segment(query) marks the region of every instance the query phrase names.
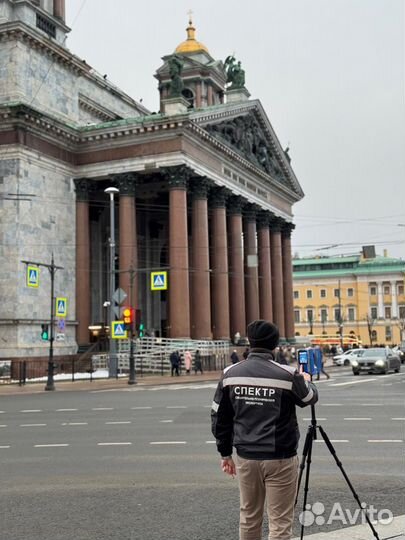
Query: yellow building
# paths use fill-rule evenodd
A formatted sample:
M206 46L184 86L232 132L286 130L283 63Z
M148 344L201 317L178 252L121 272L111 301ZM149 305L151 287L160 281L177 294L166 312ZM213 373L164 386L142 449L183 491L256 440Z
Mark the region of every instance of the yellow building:
M345 344L357 339L364 345L395 345L405 338L405 299L404 288L405 260L376 256L374 250L364 249L362 255L293 259L295 335L318 337L325 340L327 336Z

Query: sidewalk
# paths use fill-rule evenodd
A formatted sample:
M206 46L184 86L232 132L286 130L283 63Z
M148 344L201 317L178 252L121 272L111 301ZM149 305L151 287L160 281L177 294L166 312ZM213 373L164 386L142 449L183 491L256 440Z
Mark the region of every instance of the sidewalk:
M221 371L210 371L203 374L196 375L192 374L188 375L184 374L177 377L173 377L168 374L162 376L158 375L146 375L137 378L137 384L132 386L128 385L128 377L116 379L98 379L77 381L73 382L63 381L55 381L55 391L79 391L104 390L130 388L146 386L153 386L179 384L187 384L207 382L217 382L221 375ZM45 392L46 381L36 383L28 383L22 386L15 384L4 384L0 385L0 395L11 395L32 394Z
M366 524L343 528L341 528L331 532L323 532L310 535L304 535L304 540L372 540L375 538L370 527ZM378 534L380 540L405 540L405 515L394 517L392 524L386 525L378 524L374 526ZM292 540L299 540L299 537L296 537Z

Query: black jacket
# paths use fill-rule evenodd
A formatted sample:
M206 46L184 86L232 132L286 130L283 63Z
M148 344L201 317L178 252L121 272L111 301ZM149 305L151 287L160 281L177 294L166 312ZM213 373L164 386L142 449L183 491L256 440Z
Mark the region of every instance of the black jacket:
M263 349L253 349L247 359L225 369L219 383L215 394L211 412L212 432L217 442L218 450L223 458L232 454L232 446L236 447L237 454L246 459L283 459L296 455L299 438L299 432L295 409L296 405L303 407L313 404L319 399L315 384L306 382L302 375L292 366L281 365L275 362L270 352Z

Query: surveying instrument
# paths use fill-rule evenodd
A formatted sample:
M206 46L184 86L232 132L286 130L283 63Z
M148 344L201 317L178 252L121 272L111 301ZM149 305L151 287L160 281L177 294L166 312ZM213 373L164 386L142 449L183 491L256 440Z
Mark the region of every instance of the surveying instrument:
M304 490L303 511L302 515L305 516L305 512L307 508L307 502L309 487L309 480L311 463L312 457L313 441L317 439L317 432L318 430L328 449L340 470L353 496L365 518L376 540L380 540L376 530L371 522L366 510L363 506L341 463L331 442L328 436L322 427L317 422L315 410L315 406L311 404L311 423L308 428L304 444L298 479L295 506L297 505L298 497L303 474L306 466ZM314 374L320 373L322 365L322 354L321 349L307 348L305 349L298 349L297 354L298 364L301 372L307 372L311 377L311 381ZM300 540L303 540L305 524L302 519Z

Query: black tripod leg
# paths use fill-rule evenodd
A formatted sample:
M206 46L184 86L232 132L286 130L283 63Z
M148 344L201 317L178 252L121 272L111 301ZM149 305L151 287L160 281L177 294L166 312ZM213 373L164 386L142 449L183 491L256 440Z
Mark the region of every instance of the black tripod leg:
M358 504L362 512L364 511L364 514L368 524L370 527L376 540L380 540L376 530L371 522L367 513L362 506L359 498L345 471L344 472L343 466L337 455L335 450L327 435L321 426L317 426L320 432L322 437L326 444L337 465L341 471L345 480L349 487L352 493L354 498Z
M304 536L305 519L304 518L306 509L308 493L309 489L309 481L311 462L314 436L316 432L313 426L310 426L308 430L308 441L305 442L308 443L306 463L306 473L304 489L303 512L303 517L301 525L301 534L300 539L302 540Z
M302 457L299 469L300 469L297 483L296 496L295 502L294 506L296 506L298 499L299 492L302 479L303 472L305 468L305 464L308 453L309 448L310 444L312 447L312 441L314 437L314 429L312 425L310 425L307 430L307 432L302 453Z

